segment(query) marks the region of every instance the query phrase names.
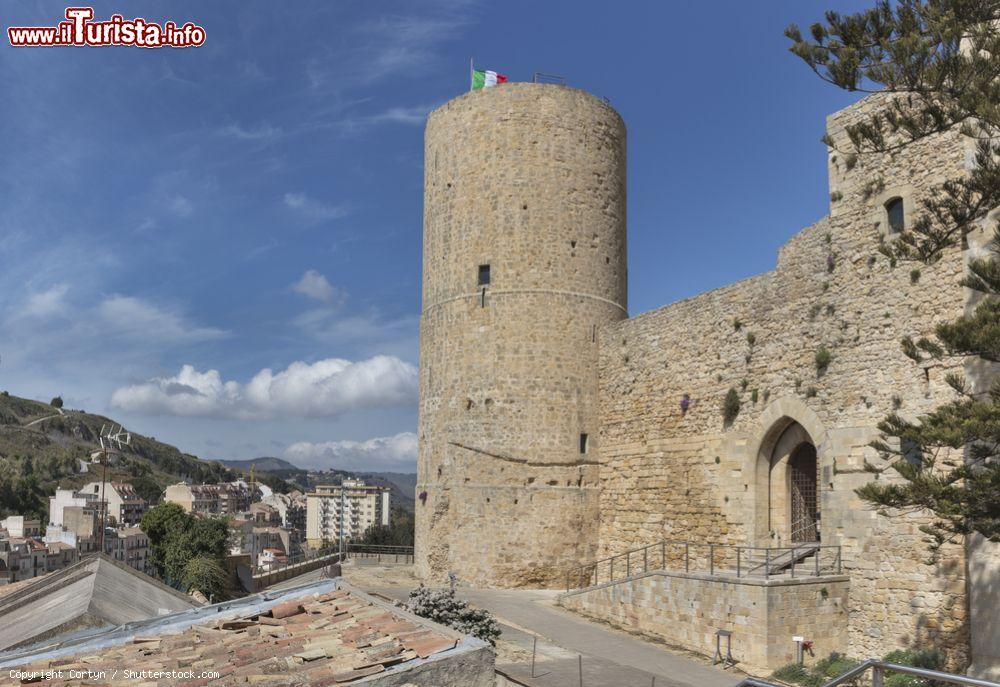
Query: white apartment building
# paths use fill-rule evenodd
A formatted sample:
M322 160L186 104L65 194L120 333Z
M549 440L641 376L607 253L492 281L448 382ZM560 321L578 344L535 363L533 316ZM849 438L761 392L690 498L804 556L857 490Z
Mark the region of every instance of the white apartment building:
M306 533L307 545L311 548L321 548L325 544L339 541L342 522L344 527L342 533L345 540L359 539L373 525L389 525L390 489L383 487L366 485L364 481L347 479L340 485L318 485L315 491L306 495Z

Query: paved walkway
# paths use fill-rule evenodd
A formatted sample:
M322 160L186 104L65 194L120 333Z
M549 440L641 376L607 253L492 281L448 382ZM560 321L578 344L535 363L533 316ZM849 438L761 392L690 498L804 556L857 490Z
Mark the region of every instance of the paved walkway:
M744 677L738 673L722 671L694 658L667 650L658 645L569 613L553 605L557 592L525 590L479 590L460 588L458 595L476 606L490 610L503 625L503 638L530 652L536 636L539 657L532 677L529 660L515 664L498 664L498 669L532 687L579 687L581 665L584 687L732 687ZM369 590L392 598L405 599L409 590L396 587Z

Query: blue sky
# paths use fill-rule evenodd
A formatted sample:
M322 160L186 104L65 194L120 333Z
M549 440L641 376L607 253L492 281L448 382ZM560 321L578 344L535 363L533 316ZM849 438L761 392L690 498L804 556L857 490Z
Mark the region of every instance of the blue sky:
M428 111L467 89L469 57L516 80L530 80L535 70L565 75L569 84L609 98L628 124L629 301L634 314L770 269L781 243L828 212L823 118L855 99L823 83L788 53L782 30L791 21L807 25L829 8L849 13L867 2L784 0L761 2L506 2L94 2L97 20L117 12L154 21L192 21L207 28L206 45L193 49L81 48L15 49L0 45L0 131L0 389L44 400L61 393L68 406L108 414L135 429L208 459L279 455L308 466L411 470L415 459L416 375L420 280L423 121ZM1 0L3 25L55 25L65 4Z

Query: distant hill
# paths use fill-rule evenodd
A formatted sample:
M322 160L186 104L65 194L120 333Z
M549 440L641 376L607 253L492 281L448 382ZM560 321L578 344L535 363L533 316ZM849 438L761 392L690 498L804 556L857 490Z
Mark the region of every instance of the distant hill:
M248 471L252 466L256 472L281 473L300 473L304 475L307 471L301 469L283 459L275 457L259 457L246 460L220 460L218 462L231 469L244 471Z
M18 397L3 391L0 395L0 517L12 514L34 515L47 522L48 497L57 487L75 488L101 478L99 466L81 467L81 461L88 461L92 452L100 449L99 436L103 425L118 424L112 419L78 410L58 409L48 404ZM237 474L216 462L202 460L173 446L133 432L131 445L125 448L118 462L108 467L108 480L129 481L147 500L158 500L165 486L184 480L211 483L235 479Z

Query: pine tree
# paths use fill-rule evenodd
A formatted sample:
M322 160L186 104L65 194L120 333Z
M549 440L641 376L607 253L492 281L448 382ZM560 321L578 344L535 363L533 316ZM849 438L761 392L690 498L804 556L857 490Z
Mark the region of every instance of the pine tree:
M913 223L894 241L879 247L894 263L905 261L934 263L948 250L960 247L969 233L983 227L995 234L987 254L972 260L961 284L983 295L973 313L936 327L935 337L901 341L904 354L917 361L950 358L1000 362L1000 227L988 217L1000 202L1000 0L880 0L872 9L847 16L828 11L823 22L811 26L808 39L794 24L785 31L794 53L827 82L848 91L885 93L886 108L847 128L847 157L885 154L943 132L956 131L976 141L975 165L966 175L939 185L923 200ZM891 482L874 481L857 490L858 495L885 513L890 509L931 511L935 519L922 530L930 536L933 552L945 543L976 532L993 541L1000 541L1000 379L987 389L978 389L962 375L951 374L947 380L956 397L913 423L893 413L878 425L883 437L872 445L886 462L883 467L867 466L871 472L895 471L902 479Z

